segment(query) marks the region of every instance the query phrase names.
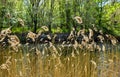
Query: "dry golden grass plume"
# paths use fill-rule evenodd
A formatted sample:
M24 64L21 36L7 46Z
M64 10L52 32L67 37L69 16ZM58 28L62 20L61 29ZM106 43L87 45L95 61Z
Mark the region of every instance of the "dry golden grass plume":
M2 30L0 34L2 35L6 35L12 33L11 29L10 31L11 28L12 27Z
M27 38L31 38L34 43L35 41L35 39L37 35L34 33L30 31L27 35L26 39Z
M49 31L48 27L46 26L42 26L41 28L45 31Z
M99 39L102 44L104 40L104 37L101 35L98 35L98 37L97 35L98 41Z
M96 49L97 51L101 51L101 47L98 45L96 45Z
M97 67L97 63L95 61L91 60L90 62L94 65L94 69L95 68Z
M35 48L36 53L35 51L35 53L38 57L38 55L41 56L41 54L40 50L37 49L39 48Z
M93 30L97 32L98 30L95 26L95 24L92 24Z
M9 39L8 38L8 43L12 46L16 46L20 45L20 41L18 37L15 35L8 35Z
M40 31L38 31L37 37L39 37L42 33L41 29Z
M10 68L11 63L10 59L11 61L11 56L9 56L5 63L4 62L1 66L0 64L0 69L5 70L9 70Z
M103 31L101 30L98 31L100 32L98 33L103 34Z
M50 35L47 35L47 37L50 41L52 39Z
M57 34L55 34L52 39L52 43L55 43L55 39L57 36Z
M72 51L71 55L74 59L76 57L75 54L75 53L76 52Z
M111 41L112 45L116 45L118 41L115 37L109 34L106 34L106 37Z
M73 40L74 36L74 35L73 31L71 31L67 39L72 40Z
M89 39L92 39L93 35L94 35L93 30L89 28Z
M89 41L89 39L87 35L82 35L83 37L82 41L86 42L87 44Z
M94 48L92 44L88 44L87 49L90 51L94 51Z
M5 36L1 34L0 35L0 42L2 42L4 40Z
M100 50L105 51L106 49L105 45L102 45L102 49Z
M12 28L10 27L6 29L5 29L0 32L0 42L1 42L5 43L3 42L6 37L7 36L13 32L10 30Z
M85 35L85 29L82 29L78 31L77 36L81 35Z
M58 54L56 47L52 44L54 43L49 42L49 48L52 53L57 54Z
M87 42L86 43L83 39L82 41L81 44L84 48L85 47L88 45Z
M73 45L74 49L77 50L78 44L78 43L75 39L75 43Z
M74 18L77 22L77 23L81 24L82 22L82 18L78 16L75 16Z
M19 24L22 26L24 26L24 22L23 19L19 18L17 19Z
M13 51L18 52L18 47L21 45L20 42L19 38L15 35L8 35L8 39L9 37L8 42L10 45L10 47Z

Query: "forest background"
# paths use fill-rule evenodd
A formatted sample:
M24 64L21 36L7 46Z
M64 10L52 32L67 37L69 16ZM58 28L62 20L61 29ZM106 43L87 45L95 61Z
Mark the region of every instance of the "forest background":
M12 32L15 33L25 33L29 31L32 31L36 33L41 29L41 26L48 26L49 30L49 32L54 33L68 33L73 29L71 28L75 28L76 31L78 31L82 28L84 28L87 30L88 28L92 28L94 26L98 28L98 29L102 29L104 33L108 33L113 35L116 36L120 36L120 0L0 0L0 31L11 26L12 26ZM76 16L80 16L82 19L82 24L77 23L74 18Z

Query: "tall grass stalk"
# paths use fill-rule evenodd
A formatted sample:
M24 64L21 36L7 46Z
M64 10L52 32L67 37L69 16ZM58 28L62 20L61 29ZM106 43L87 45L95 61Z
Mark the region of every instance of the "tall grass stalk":
M51 45L51 47L45 47L48 45L36 45L35 49L32 45L32 50L30 49L31 47L22 47L22 49L17 52L11 52L10 48L5 50L5 49L0 52L0 77L119 77L120 75L120 69L119 71L120 65L120 55L119 48L115 47L108 51L104 52L91 52L87 50L83 50L79 49L79 46L75 48L73 47L68 46L64 46L56 45L58 46ZM5 64L9 57L11 57L9 66L7 66L7 69L2 69L2 64Z

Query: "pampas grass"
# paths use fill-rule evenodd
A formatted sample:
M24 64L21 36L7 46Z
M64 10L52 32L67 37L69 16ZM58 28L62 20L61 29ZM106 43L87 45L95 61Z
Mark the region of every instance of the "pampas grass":
M72 46L72 45L67 46L63 45L64 46L59 45L55 45L51 43L49 44L51 45L36 45L34 49L33 50L33 46L23 46L22 49L15 53L16 52L11 52L11 50L10 49L2 50L2 52L0 54L1 58L0 59L0 77L99 77L118 77L120 76L120 72L119 67L120 69L120 56L119 49L115 49L119 51L115 51L113 50L112 52L106 51L108 52L89 52L88 50L84 50L84 51L79 49L79 45L76 41L75 45ZM32 50L30 49L31 47L32 49ZM30 50L32 51L29 51ZM66 54L68 55L65 55Z

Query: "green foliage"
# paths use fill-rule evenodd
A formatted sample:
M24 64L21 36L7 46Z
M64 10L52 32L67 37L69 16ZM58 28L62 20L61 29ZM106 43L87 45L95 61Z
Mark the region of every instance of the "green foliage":
M13 27L12 30L13 33L25 33L29 31L28 27Z
M120 29L119 31L120 25L120 9L119 11L120 7L120 3L118 2L117 2L113 4L108 4L102 8L106 9L104 11L103 17L104 21L106 21L104 26L109 30L113 33L111 34L118 35L120 36Z
M33 31L34 30L38 31L40 27L45 25L48 26L49 30L51 30L53 33L58 32L70 32L70 30L74 27L78 30L83 27L87 29L88 28L92 28L92 24L96 24L94 25L99 29L103 29L103 31L107 33L109 30L109 33L116 35L120 35L120 29L119 31L120 25L120 2L116 0L117 1L102 0L33 0L11 0L3 1L4 0L0 1L0 27L7 27L11 26L15 27L15 28L19 26L18 18L21 18L24 22L27 28L28 29ZM75 22L74 18L75 16L79 16L82 17L83 22L81 25L76 22ZM20 32L22 28L21 27L17 29L15 29L15 31ZM10 18L5 17L7 16L5 15L10 14ZM27 31L26 28L25 30Z

